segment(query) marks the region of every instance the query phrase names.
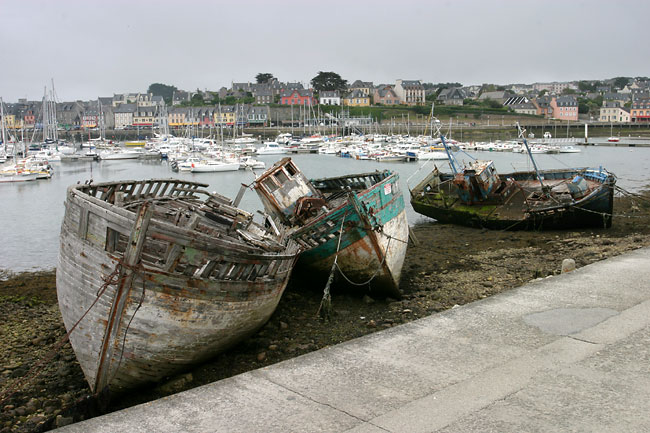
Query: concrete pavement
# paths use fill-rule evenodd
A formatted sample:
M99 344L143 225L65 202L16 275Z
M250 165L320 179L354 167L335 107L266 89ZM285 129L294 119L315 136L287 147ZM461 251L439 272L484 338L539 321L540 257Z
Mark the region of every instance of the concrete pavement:
M575 270L570 273L539 280L483 300L254 371L60 429L64 432L337 432L373 433L400 432L650 432L650 249L642 249Z

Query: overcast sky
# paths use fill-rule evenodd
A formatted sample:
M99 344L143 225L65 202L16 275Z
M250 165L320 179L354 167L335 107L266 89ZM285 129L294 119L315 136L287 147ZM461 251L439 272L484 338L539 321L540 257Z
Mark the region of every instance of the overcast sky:
M53 78L59 100L89 99L127 92L145 92L151 83L161 82L186 90L216 90L233 82L253 81L258 72L269 72L282 81L309 81L320 71L334 71L350 82L359 79L376 83L392 83L399 78L438 82L458 81L465 85L487 83L526 83L650 75L650 1L522 0L317 0L215 0L129 0L0 0L0 97L11 103L22 97L38 101Z

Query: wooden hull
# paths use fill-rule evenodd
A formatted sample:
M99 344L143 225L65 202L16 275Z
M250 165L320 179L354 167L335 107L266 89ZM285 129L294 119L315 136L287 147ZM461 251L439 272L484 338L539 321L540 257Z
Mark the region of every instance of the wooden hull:
M337 258L339 281L359 288L363 291L382 292L394 297L400 297L399 282L408 240L408 226L398 174L386 170L328 178L308 180L289 158L283 158L257 178L253 185L267 213L282 226L287 228L287 235L299 244L302 251L296 271L313 275L317 273L327 276L331 273L333 262Z
M274 311L285 288L298 251L293 242L283 250L273 253L228 239L226 235L212 238L205 234L214 228L210 219L192 217L186 227L143 216L144 206L137 213L91 196L110 195L110 187L88 195L70 187L61 231L59 261L57 269L57 296L66 329L71 330L70 341L91 389L96 393L104 390L119 391L149 382L155 382L211 357L253 333L265 323ZM129 245L139 226L141 254L129 265ZM131 236L123 253L119 252L124 236ZM164 252L156 257L155 250ZM167 198L179 195L172 192Z
M336 209L310 222L290 235L306 250L300 256L297 266L299 272L315 272L324 275L329 274L334 258L338 254L337 262L344 277L338 281L352 285L360 285L364 291L377 292L400 298L399 282L408 242L408 225L403 196L399 187L399 178L397 174L393 174L368 189L355 193ZM339 248L339 234L342 223L344 228ZM316 184L326 182L327 179L314 181Z
M426 179L411 192L411 204L416 212L435 219L441 223L448 223L480 228L507 230L546 230L596 227L607 228L611 226L612 218L615 177L607 172L599 177L597 170L550 170L541 172L549 185L560 182L568 182L577 175L583 175L596 185L587 196L565 203L550 200L532 207L527 201L527 193L522 189L512 193L509 197L498 203L481 203L467 204L459 200L452 188L451 175L439 174L439 182L444 185L437 193L428 193L423 190L431 178ZM505 179L512 179L520 183L538 184L534 172L517 172L500 176Z

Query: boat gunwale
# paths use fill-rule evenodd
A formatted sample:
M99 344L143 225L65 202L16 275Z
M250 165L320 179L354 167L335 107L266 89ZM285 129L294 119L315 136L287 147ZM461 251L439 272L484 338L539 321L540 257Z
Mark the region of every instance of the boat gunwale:
M149 233L152 238L163 239L175 238L175 241L184 241L188 244L183 246L194 248L208 252L217 252L225 256L245 256L250 259L265 260L282 260L294 258L299 253L291 254L280 254L265 250L256 246L252 246L244 241L234 242L220 237L212 236L187 228L178 226L156 219L152 219L149 226ZM118 205L113 204L92 196L77 188L81 185L74 185L69 187L70 202L78 199L89 203L113 214L109 217L95 214L103 218L108 219L120 226L128 233L135 219L136 213ZM158 200L167 198L162 196L151 200ZM125 182L114 182L106 185L119 184ZM193 198L189 195L182 198ZM249 251L240 251L245 248ZM236 252L232 253L234 247ZM196 198L192 199L201 200Z
M339 212L348 206L354 207L348 200L344 200L341 204L331 210L313 218L313 219L303 224L296 229L288 231L290 236L295 236L311 230L313 226L334 215L334 213ZM392 173L391 174L377 183L364 190L354 191L349 191L358 197L368 193L375 189L380 185L389 181L393 177L395 177L395 182L390 183L396 183L399 176L397 172L392 172L389 170L384 170ZM383 208L397 199L400 195L394 195L388 203L381 208Z

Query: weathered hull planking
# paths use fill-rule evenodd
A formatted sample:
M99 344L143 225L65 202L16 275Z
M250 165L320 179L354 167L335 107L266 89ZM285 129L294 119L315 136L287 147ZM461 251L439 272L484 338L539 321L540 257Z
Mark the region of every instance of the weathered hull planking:
M227 199L212 194L204 202L198 198L202 184L170 180L151 180L139 182L121 182L72 186L68 189L65 214L61 230L59 262L57 269L57 294L66 329L71 330L70 341L91 389L96 393L103 390L120 391L144 383L157 381L217 354L259 329L273 313L285 288L297 255L298 247L293 241L278 242L266 235L261 227L252 222L252 216L233 207Z
M480 228L507 230L546 230L597 227L609 228L612 222L614 185L616 180L615 176L602 169L562 169L541 171L545 186L550 190L549 199L545 199L535 172L518 172L500 175L500 179L506 179L510 184L500 195L494 194L483 201L469 202L459 198L457 188L453 182L453 175L434 171L411 191L411 204L416 212L435 219L441 223L448 223ZM578 197L573 197L567 187L576 176L584 177L586 188L584 194Z
M370 292L378 291L397 297L401 296L399 290L399 283L408 241L408 225L403 196L399 188L399 179L397 174L393 174L365 191L352 193L347 201L338 208L309 223L290 235L306 249L300 256L298 264L308 271L314 271L327 275L330 271L334 259L338 254L337 263L343 274L355 285L361 285L366 282ZM340 247L337 254L339 232L344 215L343 228ZM315 242L319 245L310 248Z
M255 187L267 211L289 228L288 235L297 242L302 250L296 271L329 275L335 257L343 277L340 281L363 287L363 289L399 297L399 283L408 241L408 226L398 174L387 171L359 174L308 181L289 159L284 158L256 180Z

